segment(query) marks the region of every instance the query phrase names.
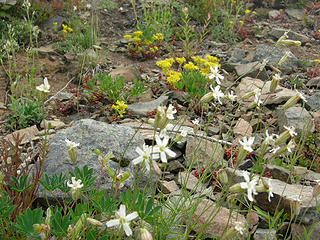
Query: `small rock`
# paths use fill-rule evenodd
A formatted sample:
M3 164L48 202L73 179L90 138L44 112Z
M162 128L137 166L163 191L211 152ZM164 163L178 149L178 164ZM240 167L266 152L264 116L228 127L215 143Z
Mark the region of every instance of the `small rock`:
M271 229L272 230L268 229L263 229L259 228L255 231L254 236L254 240L277 240L276 231L277 230Z
M311 87L320 88L320 77L316 77L311 79L307 82L306 86L308 87Z
M277 179L287 183L291 184L293 179L292 178L290 171L280 166L273 165L269 164L268 164L266 165L265 166L265 172L269 172L271 177L274 179Z
M273 37L276 41L277 40L286 32L288 32L287 34L289 39L299 41L303 44L304 44L310 41L310 39L306 36L292 31L288 31L288 29L274 28L269 32L269 35Z
M36 139L39 132L39 131L35 124L34 126L23 129L16 131L11 134L5 136L4 139L10 141L13 145L14 143L15 145L13 136L17 136L19 133L19 138L23 137L20 143L20 144L24 144L29 142L29 139L34 140Z
M188 200L186 203L186 209L189 209L191 204L193 205L197 204L197 208L193 213L189 213L193 215L191 217L188 212L184 217L184 222L194 230L194 231L203 233L206 237L207 236L214 238L223 238L223 235L230 229L235 227L235 223L238 222L244 227L246 226L246 221L244 216L234 211L230 212L230 210L226 208L217 206L213 201L205 199L199 201L199 203L195 203L196 200L191 203ZM247 233L244 234L247 235Z
M268 75L264 67L261 73L260 71L261 63L257 61L253 62L245 64L241 64L235 67L236 72L238 76L245 77L257 77L257 76L264 81L268 79Z
M181 188L184 188L184 186L187 190L197 192L201 192L205 190L206 188L193 174L186 172L179 172L178 175L178 182L181 186Z
M236 138L241 137L245 137L243 136L250 137L252 134L253 129L252 128L248 122L241 118L237 121L237 122L233 130L233 132Z
M308 108L312 111L316 111L320 110L320 92L319 92L317 93L316 93L311 96L306 98L307 102L305 103Z
M285 12L291 17L296 19L297 20L303 20L304 16L305 18L304 9L299 9L291 8L287 8L289 9L285 9Z
M300 134L306 129L306 125L308 124L312 117L308 111L304 108L295 106L285 110L281 109L283 108L278 108L276 112L277 112L279 127L280 125L280 130L284 130L283 126L289 125L295 127L295 131L299 134Z
M184 171L184 167L178 160L174 160L169 162L168 162L167 166L167 170L170 172L175 173L177 173L181 171Z
M272 10L268 12L269 19L272 19L270 20L274 19L280 15L280 11L278 10Z
M273 66L277 67L279 60L285 55L284 51L280 49L275 47L262 44L261 44L256 47L256 48L252 61L256 61L261 62L264 60L267 60L267 66L273 65ZM291 72L294 67L298 67L298 60L289 50L289 56L287 59L280 68L284 73Z
M132 82L135 77L136 79L138 75L136 70L133 67L129 66L127 67L120 67L115 69L111 71L109 75L112 77L123 77L126 83L127 82Z
M228 61L230 63L236 63L241 62L245 59L246 55L245 51L241 49L237 48L234 49L228 54L230 57Z
M48 129L49 123L51 127L52 128L57 130L61 129L66 126L65 123L58 119L54 119L56 120L43 120L40 125L41 128Z
M196 168L200 169L204 166L208 167L213 170L214 170L220 167L222 163L224 151L221 145L221 144L204 139L200 139L195 137L190 137L187 142L185 155L187 167L188 166L192 165L193 168Z
M258 88L261 89L261 93L260 100L264 102L265 105L274 104L278 104L283 103L290 99L291 97L296 96L297 93L295 91L282 87L278 85L274 92L272 93L269 92L271 81L263 82L262 80L254 78L248 77L246 77L241 80L240 84L236 87L235 92L237 96L238 96L237 101L241 103L242 102L246 103L248 106L254 99L254 97L251 97L245 100L240 99L244 96L244 95L253 91Z
M151 112L159 107L159 106L166 105L166 104L168 100L168 96L163 95L159 97L159 98L149 102L145 102L130 104L127 106L127 110L129 110L133 112L133 114L137 115L144 116L148 113Z
M62 102L64 101L68 101L75 96L71 93L67 92L59 92L55 97L55 99L57 99Z
M167 181L161 180L163 181L159 181L158 184L162 193L167 194L171 193L172 192L177 191L179 188L176 183L176 182L172 180L173 181Z

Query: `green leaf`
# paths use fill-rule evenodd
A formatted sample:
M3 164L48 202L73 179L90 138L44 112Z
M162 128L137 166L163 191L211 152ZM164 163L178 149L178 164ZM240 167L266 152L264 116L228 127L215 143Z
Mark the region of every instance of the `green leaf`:
M72 224L72 220L70 219L70 215L68 214L64 216L62 214L62 208L57 207L54 209L54 213L52 217L51 215L50 222L50 230L51 234L59 238L66 237L68 233L67 230L70 224Z
M40 239L38 233L34 232L33 225L36 224L41 224L43 213L42 209L36 209L32 210L28 208L25 211L22 215L22 213L18 216L17 217L17 222L12 224L14 225L15 229L16 228L18 233L22 234L28 237L32 237L38 239Z

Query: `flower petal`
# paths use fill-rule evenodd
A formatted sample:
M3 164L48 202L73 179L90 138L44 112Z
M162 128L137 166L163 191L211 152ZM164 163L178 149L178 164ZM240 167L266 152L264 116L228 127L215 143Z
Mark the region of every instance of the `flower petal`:
M121 204L119 210L119 214L120 218L125 218L126 216L126 209L125 205Z
M132 235L132 231L128 223L124 223L123 226L123 228L127 236L131 236Z
M129 214L125 217L126 221L131 221L136 218L138 217L138 213L136 212L132 212L134 213Z
M120 220L118 219L114 219L112 220L111 220L106 223L107 227L111 227L116 226L120 224Z

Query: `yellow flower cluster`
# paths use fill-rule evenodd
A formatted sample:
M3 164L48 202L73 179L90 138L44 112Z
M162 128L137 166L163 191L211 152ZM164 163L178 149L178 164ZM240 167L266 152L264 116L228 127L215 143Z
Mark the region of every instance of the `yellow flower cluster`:
M175 60L173 58L169 58L159 61L156 63L163 71L166 77L167 81L170 85L173 85L181 79L182 75L180 72L182 69L192 71L194 70L199 71L203 74L202 75L206 76L211 73L211 71L210 67L214 68L218 63L218 59L209 55L206 55L204 59L198 56L192 57L192 61L190 61L186 63L186 59L184 57L180 58L176 58ZM174 71L170 69L175 61L180 65L179 66L179 71Z
M155 34L152 36L152 39L156 41L156 40L161 41L159 40L163 40L164 36L163 38L163 34L159 33Z
M73 29L64 24L62 24L62 29L63 27L62 31L65 33L69 32L69 33L73 31Z
M121 101L117 100L116 105L112 105L112 107L120 117L123 117L124 112L125 114L125 108L126 110L127 106L124 102L125 101Z

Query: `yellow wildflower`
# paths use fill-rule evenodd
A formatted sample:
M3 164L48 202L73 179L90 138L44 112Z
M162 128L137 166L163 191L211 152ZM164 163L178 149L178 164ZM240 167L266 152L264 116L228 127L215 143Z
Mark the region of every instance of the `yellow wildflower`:
M154 46L154 48L157 52L158 51L158 47L156 46Z
M73 30L73 29L69 27L67 28L68 32L72 32Z
M167 72L171 67L174 61L173 59L167 59L160 61L156 62L156 65L160 67L164 72Z
M131 39L133 37L130 35L125 35L123 36L127 41Z
M250 13L251 11L247 9L246 11L245 9L245 13L246 15Z
M141 38L137 36L135 36L134 35L133 40L135 43L139 43L141 40Z
M152 36L153 41L154 40L162 40L163 38L163 34L159 33L155 34Z
M320 33L320 29L318 29L319 34Z
M147 45L151 45L152 43L152 41L148 40L146 40L145 43Z
M316 63L320 63L320 59L314 59L315 64Z
M142 31L136 31L133 33L136 37L140 37L143 33Z
M117 100L116 105L112 105L112 107L120 117L123 117L124 112L125 114L125 108L126 110L127 106L124 102L125 101L121 101Z
M201 58L197 56L198 57L192 57L192 60L199 66L200 66L206 62L206 60Z
M174 83L175 83L180 80L180 79L182 76L182 74L178 72L173 71L169 71L168 78L167 76L167 81L170 85L174 85Z
M176 58L176 62L177 61L179 65L183 64L186 60L183 56L182 58Z
M244 22L241 20L238 22L242 25Z
M252 14L256 15L257 14L256 11L253 11Z
M213 63L217 63L218 61L217 57L213 57L209 55L206 55L206 59L210 62Z
M54 27L57 27L57 24L59 23L55 22L53 23Z
M182 67L186 70L192 70L190 71L195 70L199 70L199 67L194 65L192 62L189 62Z
M155 49L151 47L151 48L148 49L153 53L155 52Z
M232 25L235 23L232 21L228 22Z
M65 29L61 30L65 33L67 33L67 29Z

